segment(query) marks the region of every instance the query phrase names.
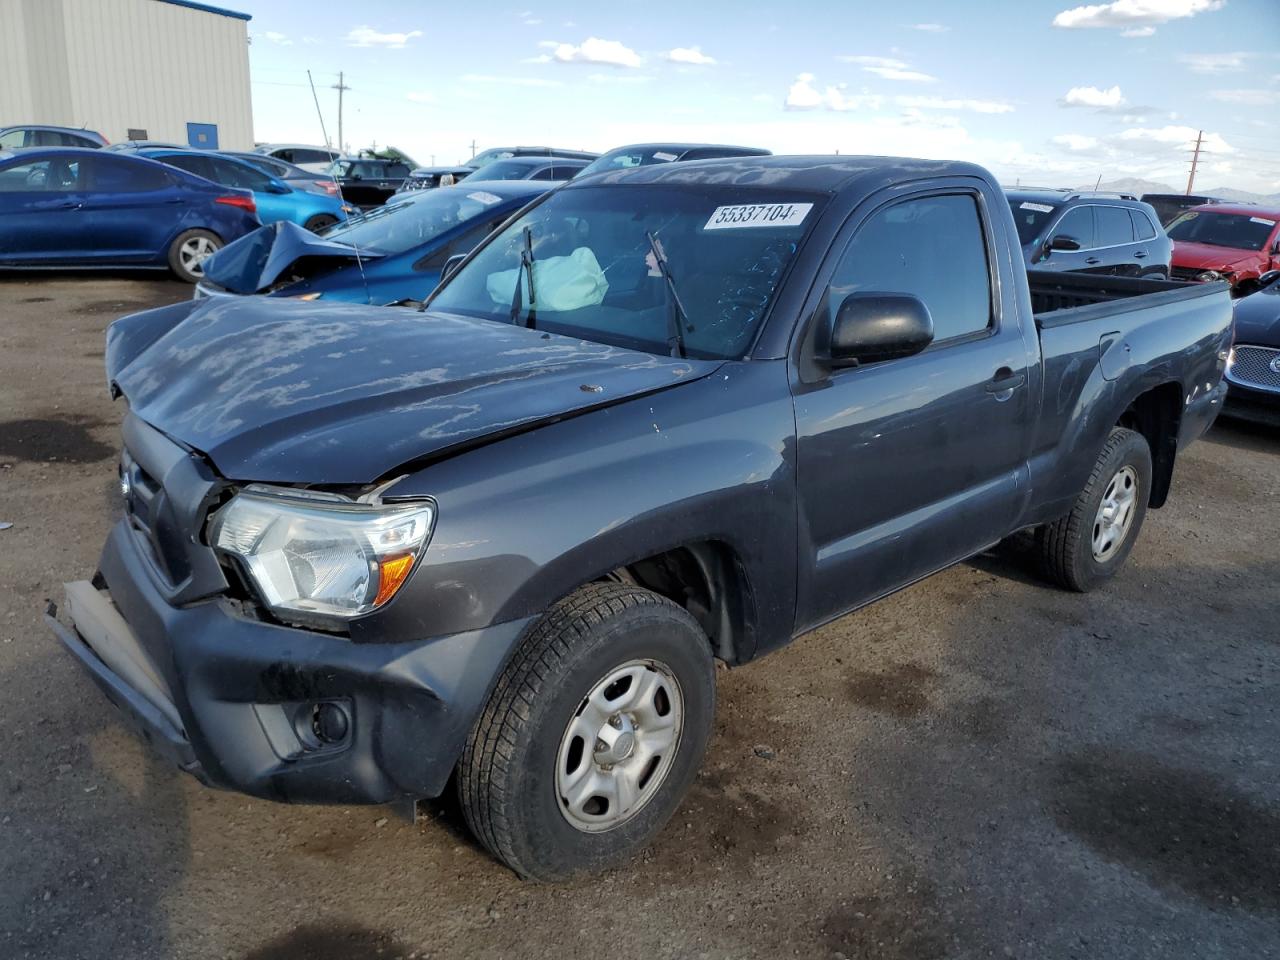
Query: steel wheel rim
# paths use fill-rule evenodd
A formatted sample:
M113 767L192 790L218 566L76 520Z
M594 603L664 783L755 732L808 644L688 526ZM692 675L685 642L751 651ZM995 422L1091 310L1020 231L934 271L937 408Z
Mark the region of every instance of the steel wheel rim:
M567 823L582 832L597 833L613 829L632 819L653 799L671 769L681 743L685 711L680 683L666 664L639 658L614 668L592 686L565 727L556 759L556 802Z
M216 251L217 247L212 240L206 237L192 237L185 241L179 249L179 258L183 268L194 276L203 276L202 262Z
M1120 468L1109 482L1095 517L1092 535L1092 549L1094 560L1104 562L1114 556L1126 539L1135 514L1139 487L1137 472L1132 466L1127 465Z

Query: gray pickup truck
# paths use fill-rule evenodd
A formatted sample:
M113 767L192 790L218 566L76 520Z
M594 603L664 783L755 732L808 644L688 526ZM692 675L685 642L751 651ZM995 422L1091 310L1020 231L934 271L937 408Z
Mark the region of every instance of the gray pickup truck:
M189 302L121 318L107 334L108 385L128 402L120 476L124 507L92 580L71 583L47 622L135 729L176 765L209 784L285 802L412 803L456 785L466 817L483 846L523 876L547 880L620 862L656 837L694 778L713 726L716 660L736 666L1023 530L1035 529L1048 580L1082 592L1114 576L1134 546L1147 511L1166 502L1178 451L1204 433L1220 409L1232 321L1227 286L1025 272L1008 202L987 171L967 164L877 158L758 157L645 167L577 180L527 207L455 267L422 311L255 298Z

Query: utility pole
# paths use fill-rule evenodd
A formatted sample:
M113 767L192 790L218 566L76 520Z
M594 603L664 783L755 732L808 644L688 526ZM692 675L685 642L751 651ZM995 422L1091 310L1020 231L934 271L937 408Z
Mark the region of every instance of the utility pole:
M471 158L474 159L476 152L476 141L473 139L470 146L471 150Z
M344 145L343 126L343 93L351 88L344 83L344 73L340 71L338 83L330 88L338 90L338 149L340 153L347 153Z
M1195 143L1186 190L1186 195L1190 195L1192 192L1203 140L1203 131L1200 129Z

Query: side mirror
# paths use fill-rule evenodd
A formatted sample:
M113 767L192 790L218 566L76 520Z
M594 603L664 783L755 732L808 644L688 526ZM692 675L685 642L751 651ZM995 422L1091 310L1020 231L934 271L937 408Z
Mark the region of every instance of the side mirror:
M466 258L467 254L455 254L447 259L442 269L440 281L442 283L453 274Z
M923 350L934 340L934 325L926 305L917 297L908 294L869 292L858 292L845 297L832 320L825 345L820 345L819 356L834 368L911 356Z
M1272 270L1262 273L1258 280L1259 288L1264 288L1280 280L1280 270Z
M268 183L266 192L273 194L287 194L291 192L291 189L281 182L276 180L273 180Z
M1066 235L1057 235L1050 240L1048 246L1048 250L1055 250L1071 252L1081 250L1081 244L1078 240Z

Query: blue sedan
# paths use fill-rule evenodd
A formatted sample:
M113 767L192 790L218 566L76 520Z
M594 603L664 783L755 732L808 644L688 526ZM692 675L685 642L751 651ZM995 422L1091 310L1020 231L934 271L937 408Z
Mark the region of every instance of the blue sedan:
M287 219L313 231L323 230L347 218L356 209L343 202L341 198L286 182L267 173L249 161L206 151L147 148L137 151L139 155L160 161L222 185L251 190L254 195L260 219L264 225Z
M399 195L387 203L315 237L287 222L270 225L229 246L208 264L205 278L196 289L196 297L262 293L267 295L381 304L422 300L437 286L445 263L454 255L467 253L509 217L555 185L549 182L521 181L467 182L461 185Z
M227 243L243 236L260 226L253 195L243 190L229 189L147 158L82 148L36 148L14 153L0 151L0 267L167 267L184 280L195 282L202 274L203 260Z

